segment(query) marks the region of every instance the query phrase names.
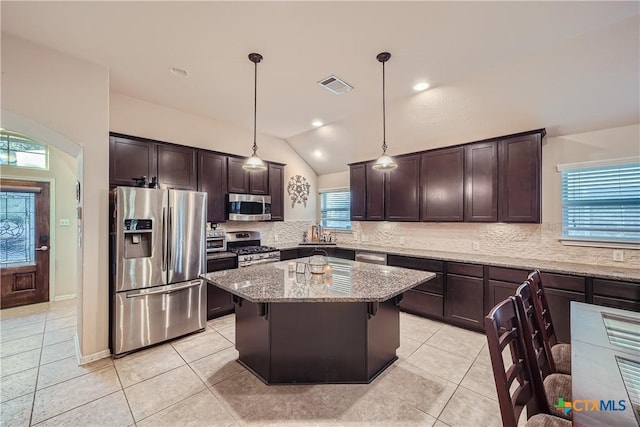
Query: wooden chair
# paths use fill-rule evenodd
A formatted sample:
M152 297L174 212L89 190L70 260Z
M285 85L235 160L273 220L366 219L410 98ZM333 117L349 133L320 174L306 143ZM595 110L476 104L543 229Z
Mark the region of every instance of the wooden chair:
M516 306L515 297L510 297L494 307L484 319L485 327L501 414L502 422L504 427L517 427L522 410L527 407L528 420L526 425L530 427L571 427L571 421L551 415L540 373L537 368L531 369L531 345L527 346L528 330L524 328ZM511 364L506 366L503 356L503 351L508 345L511 355ZM511 387L517 379L517 387Z
M544 287L541 278L540 271L537 269L529 275L527 280L530 282L532 292L536 297L534 300L534 305L540 324L544 325L542 332L544 337L553 372L567 374L571 374L571 348L570 344L558 343L557 337L554 329L548 302L544 291Z

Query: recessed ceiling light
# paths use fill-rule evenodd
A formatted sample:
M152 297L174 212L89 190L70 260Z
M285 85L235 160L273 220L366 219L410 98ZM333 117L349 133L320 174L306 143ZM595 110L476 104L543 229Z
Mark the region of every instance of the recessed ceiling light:
M189 73L185 70L180 68L174 67L170 67L169 70L172 74L177 75L175 76L186 77L188 74Z
M318 127L323 126L324 123L322 121L318 120L314 120L312 123L312 124L314 127Z
M319 150L315 150L313 153L314 156L318 158L321 158L323 155L321 151Z
M415 91L421 91L425 90L429 88L429 84L425 82L419 82L413 87Z

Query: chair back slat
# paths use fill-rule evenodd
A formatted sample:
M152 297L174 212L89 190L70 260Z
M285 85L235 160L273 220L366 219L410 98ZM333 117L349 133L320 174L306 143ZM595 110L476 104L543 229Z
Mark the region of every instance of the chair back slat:
M494 307L484 319L486 333L500 408L503 426L510 427L516 427L522 410L527 407L529 417L540 412L548 413L545 395L538 369L531 369L530 356L532 352L528 352L525 337L529 338L528 328L523 329L521 318L518 313L514 297L510 297ZM503 351L508 345L510 349L511 359L509 364L505 367ZM511 387L516 379L518 386L512 391Z
M549 343L545 340L544 327L541 316L538 315L535 306L535 298L530 281L528 278L517 290L516 295L517 303L521 305L524 317L531 335L530 340L534 350L536 363L541 372L543 379L555 371L555 367L551 353Z
M543 321L541 322L544 326L545 339L549 344L549 348L555 346L558 342L556 333L552 323L551 314L548 301L544 289L541 277L540 271L536 269L527 277L531 284L532 293L537 297L534 300L536 310Z

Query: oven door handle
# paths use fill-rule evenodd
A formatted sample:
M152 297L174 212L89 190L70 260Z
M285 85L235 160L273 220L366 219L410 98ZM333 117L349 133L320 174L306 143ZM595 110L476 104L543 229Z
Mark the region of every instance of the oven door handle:
M279 259L269 258L268 259L264 259L252 261L248 261L247 263L244 263L240 266L249 266L257 264L261 264L274 262L278 262L280 261Z

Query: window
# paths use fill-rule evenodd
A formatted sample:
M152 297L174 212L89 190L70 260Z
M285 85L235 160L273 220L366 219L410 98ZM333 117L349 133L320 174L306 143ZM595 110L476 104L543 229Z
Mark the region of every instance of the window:
M332 229L343 230L351 230L350 213L350 191L346 190L342 190L340 191L333 191L321 192L321 223L323 227Z
M3 130L0 133L0 165L24 167L31 168L48 169L48 150L46 145L33 140L23 135L13 132Z
M640 243L640 161L633 159L633 161L618 161L618 164L601 166L567 165L558 167L562 174L562 226L564 239L626 243Z
M24 265L33 265L35 261L35 194L30 192L18 192L0 191L0 265L4 267L9 266L14 267Z

